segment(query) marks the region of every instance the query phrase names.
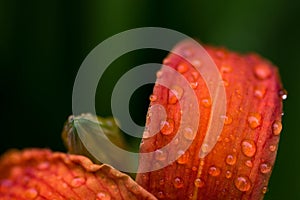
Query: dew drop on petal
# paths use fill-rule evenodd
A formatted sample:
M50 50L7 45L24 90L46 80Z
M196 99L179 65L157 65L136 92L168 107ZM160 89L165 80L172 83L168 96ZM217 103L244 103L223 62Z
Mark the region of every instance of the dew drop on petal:
M256 65L254 68L254 72L256 77L259 79L263 80L269 78L271 74L271 70L269 66L266 64L258 64L260 65Z
M193 59L191 62L192 65L197 68L200 67L201 67L202 63L199 59Z
M161 199L165 198L165 196L163 192L161 191L160 190L157 194L157 198Z
M245 163L246 166L250 168L254 167L253 166L253 162L250 160L246 160Z
M267 186L264 186L262 189L262 193L265 194L266 194L268 189Z
M263 163L260 165L260 169L261 173L265 174L270 172L271 170L271 166L267 163Z
M234 165L236 163L237 157L234 155L229 154L226 158L226 163L229 165Z
M171 91L176 95L178 99L181 99L182 95L183 97L183 92L184 92L182 88L180 86L176 85L174 85L173 87L172 85Z
M232 172L228 170L225 172L225 177L228 179L232 177Z
M195 81L197 81L199 77L199 73L196 71L194 71L190 74L192 74L192 78L193 77Z
M163 71L159 70L158 72L157 70L156 77L159 78L163 75Z
M75 177L71 182L71 186L75 188L79 187L85 183L85 178L81 177Z
M164 185L165 184L165 180L164 179L160 179L159 181L159 185Z
M228 80L223 79L225 80L223 80L223 84L226 88L227 86L228 88L229 84Z
M157 100L157 96L153 94L151 95L150 95L149 99L152 103L153 102Z
M185 62L180 62L178 66L177 65L177 70L178 72L183 74L184 73L187 71L188 71L189 67L189 64Z
M198 82L191 82L190 85L192 89L196 89L198 86Z
M190 57L194 55L194 53L193 49L188 48L184 48L183 50L182 48L182 53L184 57Z
M184 138L188 140L193 140L195 137L196 133L190 128L189 127L185 127L183 131Z
M31 189L27 189L24 194L27 200L28 199L35 199L38 195L38 191L34 188L29 188Z
M163 151L159 149L154 152L155 158L155 159L159 161L163 161L166 160L167 156L166 152Z
M212 104L211 99L209 98L204 98L206 99L202 99L201 102L201 103L204 107L209 108Z
M169 91L168 102L169 104L173 104L177 103L177 101L181 99L183 95L183 90L180 86L176 85L174 85L174 87L173 85Z
M272 126L272 128L273 134L277 136L280 135L280 134L282 130L282 123L279 121L275 121Z
M283 89L279 91L279 96L280 96L282 100L286 100L288 96L288 94L286 90L284 89Z
M192 169L192 171L197 171L198 168L195 166L193 166Z
M211 166L208 171L208 174L215 177L216 176L220 175L221 171L220 168L219 168L215 166Z
M256 151L256 145L254 141L252 140L250 140L246 139L242 141L241 145L241 149L244 155L248 157L253 157L255 155Z
M174 129L174 121L171 119L167 119L167 120L162 122L161 125L161 133L164 135L171 135L169 134L173 133Z
M180 177L176 177L173 181L173 184L175 188L182 188L184 186L184 182L183 181Z
M204 186L204 181L200 178L196 178L194 182L194 185L198 188L200 188Z
M243 192L249 191L251 187L251 183L252 184L250 180L247 176L239 176L235 178L234 183L237 189Z
M223 119L224 119L224 125L228 125L232 123L233 120L231 115L227 114L225 117L224 115L220 117Z
M261 114L257 113L251 113L248 117L248 123L250 127L250 128L254 129L261 125L261 123L262 119Z
M221 67L221 71L224 73L228 73L232 71L232 67L229 65L222 65Z
M36 167L40 170L45 170L49 168L50 166L49 162L46 161L41 163Z
M276 145L270 145L269 148L270 151L272 152L276 151L277 148Z
M185 152L181 150L179 151L178 152L179 156L181 156L177 159L177 163L180 164L186 164L189 160L189 152L187 151Z
M207 153L209 149L209 145L205 143L203 145L202 143L201 149L203 153Z
M96 196L98 200L111 200L111 196L106 192L98 192Z
M168 102L169 104L173 104L177 103L178 99L177 98L171 91L169 91Z
M260 87L256 87L254 90L254 96L260 99L261 99L265 96L266 92L266 88Z

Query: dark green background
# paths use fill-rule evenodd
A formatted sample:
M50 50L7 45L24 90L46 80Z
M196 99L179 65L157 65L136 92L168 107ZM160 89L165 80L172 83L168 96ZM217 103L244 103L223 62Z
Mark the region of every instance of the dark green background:
M118 1L66 1L60 0L44 1L0 0L0 85L1 117L0 148L1 152L13 147L17 148L32 147L48 147L54 150L65 151L60 138L60 133L64 122L71 111L71 97L73 84L77 71L86 55L98 44L110 36L131 28L147 26L156 26L174 29L209 44L225 46L230 49L242 52L255 51L269 59L279 67L283 83L289 94L288 98L284 103L284 126L277 160L266 199L300 199L300 166L299 149L300 145L299 116L300 111L299 60L300 11L299 1L287 0L268 0L240 1L236 0L220 1L199 1L195 3L184 1L161 2L136 0ZM110 72L115 78L137 63L158 62L166 55L162 52L145 51L131 55L125 56L115 64L115 68ZM145 87L138 97L142 99L131 105L131 111L139 123L143 123L145 111L148 105L147 96L151 91L150 87ZM108 77L103 84L106 89L103 93L97 95L97 111L104 116L110 115L109 102L110 89L114 83Z

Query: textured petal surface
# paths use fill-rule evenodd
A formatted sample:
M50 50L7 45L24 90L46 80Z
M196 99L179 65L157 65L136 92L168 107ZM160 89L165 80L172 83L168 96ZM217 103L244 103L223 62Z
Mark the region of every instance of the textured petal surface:
M179 44L176 48L182 48L184 56L194 58L194 63L188 63L179 56L171 54L164 60L164 64L176 69L189 81L198 98L200 114L199 130L186 130L183 137L178 140L179 144L189 140L193 140L192 144L186 152L162 152L158 150L169 143L174 137L180 125L181 113L181 108L173 93L168 89L158 84L155 85L151 101L150 107L156 104L162 105L166 110L168 122L158 133L151 137L144 138L141 144L141 152L155 152L159 153L150 160L140 160L140 170L151 165L158 165L171 154L177 153L181 155L177 161L162 169L151 172L138 174L136 181L146 189L160 199L203 199L207 200L230 199L262 199L267 190L268 182L274 165L281 129L282 99L287 98L280 82L277 70L270 62L255 54L242 55L225 49L206 46L205 48L216 64L222 77L226 92L227 111L225 115L220 117L224 119L224 126L217 143L209 154L201 160L199 156L200 148L206 148L202 144L208 128L212 107L212 101L206 84L216 84L214 83L205 83L203 78L193 66L207 67L200 64L202 59L192 56L199 49L192 47L187 41ZM171 82L175 79L163 68L156 74L161 78ZM156 121L157 115L150 114L149 110L146 127L152 121ZM183 91L182 99L186 98Z
M128 176L107 165L97 165L92 163L88 158L78 155L72 155L61 153L57 153L44 149L29 149L22 151L15 150L5 153L0 159L0 199L16 199L20 200L37 199L47 199L52 200L57 199L97 199L101 200L126 199L157 199L137 184Z

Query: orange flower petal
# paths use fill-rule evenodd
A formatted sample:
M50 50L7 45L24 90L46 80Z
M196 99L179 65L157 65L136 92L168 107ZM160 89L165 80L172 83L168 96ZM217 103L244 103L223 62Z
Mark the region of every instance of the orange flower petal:
M30 149L22 151L15 150L5 153L0 159L0 199L58 199L93 199L105 200L120 199L157 199L137 184L128 176L107 165L98 165L94 164L86 157L78 155L72 155L61 153L54 153L49 150L43 149Z
M195 58L196 63L190 63L171 53L166 59L166 64L177 70L189 81L197 96L201 115L198 129L192 144L186 152L180 152L180 156L177 161L162 169L146 173L138 174L136 180L146 189L160 199L203 199L207 200L230 199L262 199L267 190L268 183L275 160L279 136L281 129L282 99L285 98L276 68L272 64L255 54L243 55L220 48L205 46L206 49L218 67L221 74L226 91L227 107L227 113L224 117L224 125L221 135L213 149L206 157L200 159L199 154L208 126L212 108L212 101L206 83L192 65L197 65L201 67L201 58ZM168 133L164 128L158 133L152 137L143 139L140 152L151 152L156 151L166 145L172 140L180 125L181 113L180 105L167 88L156 83L153 94L156 98L150 105L160 104L165 108L168 120L173 120L172 128ZM152 166L158 165L162 162L161 155L148 160L140 160L140 171L152 164ZM174 82L174 78L163 67L158 74L164 81ZM193 139L193 130L187 130L177 142L181 143ZM188 41L180 44L176 48L184 47L192 54L199 49L190 48ZM148 114L147 127L150 121L156 121L157 114L152 116ZM164 158L177 152L163 152ZM187 99L183 93L182 100Z

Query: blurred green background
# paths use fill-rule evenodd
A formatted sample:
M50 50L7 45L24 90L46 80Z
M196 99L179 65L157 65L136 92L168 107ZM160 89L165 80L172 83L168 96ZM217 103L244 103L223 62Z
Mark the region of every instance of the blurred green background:
M205 43L227 47L232 50L243 52L254 51L271 60L274 64L278 64L284 86L289 92L288 98L284 103L284 128L281 139L277 162L271 180L269 190L265 199L300 199L300 167L299 148L300 140L299 123L300 103L299 64L300 6L299 1L289 0L239 1L235 0L221 1L177 1L161 2L136 0L120 1L72 1L68 0L34 1L0 0L0 48L1 118L0 147L1 153L10 148L41 147L48 147L54 150L65 151L59 135L67 118L72 112L71 107L72 101L71 97L73 84L77 71L86 55L99 43L109 37L122 31L133 28L147 26L156 26L174 29L190 36L198 38ZM149 50L138 52L124 56L114 63L115 67L109 71L101 86L106 89L96 96L98 114L105 116L110 116L110 93L115 81L123 73L135 65L150 62L160 62L167 53ZM148 96L151 92L151 86L145 86L134 95L130 110L137 123L143 124L148 103Z

